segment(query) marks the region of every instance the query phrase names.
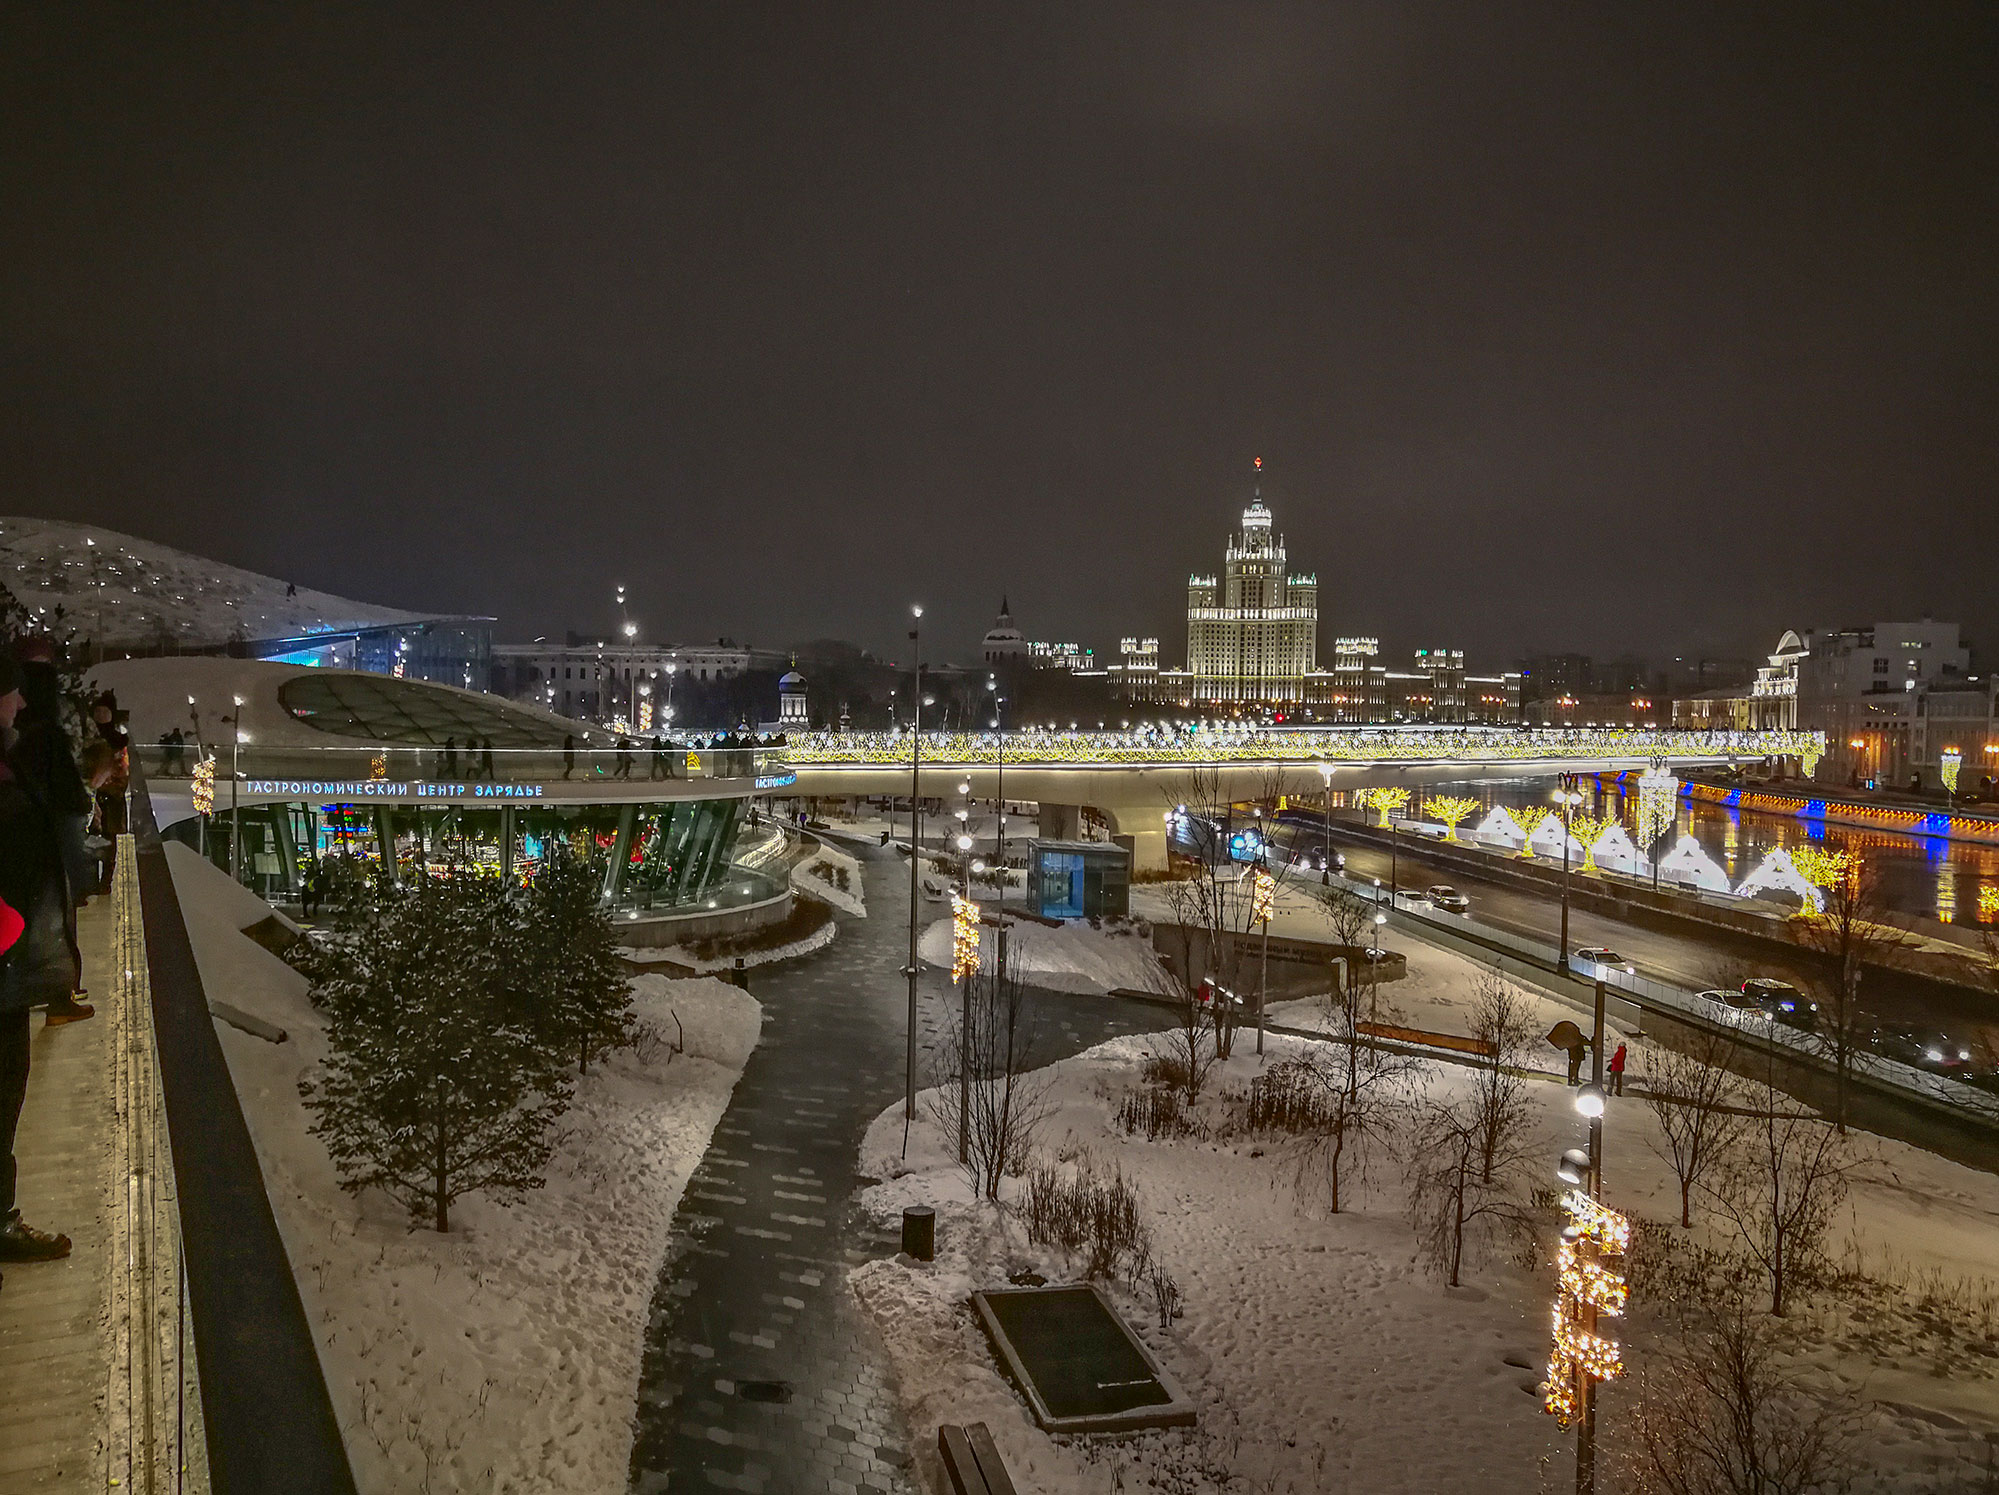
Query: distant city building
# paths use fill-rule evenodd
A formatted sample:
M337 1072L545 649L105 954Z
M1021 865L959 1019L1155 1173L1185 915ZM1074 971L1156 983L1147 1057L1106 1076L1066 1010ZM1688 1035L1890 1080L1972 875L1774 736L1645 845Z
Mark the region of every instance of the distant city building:
M1093 651L1071 642L1046 642L1029 640L1014 624L1007 599L1003 595L1001 611L995 623L982 639L981 658L988 668L1017 667L1062 669L1088 672L1096 669Z
M1290 705L1307 701L1309 676L1315 674L1319 587L1315 575L1289 572L1283 538L1273 533L1271 512L1262 502L1259 490L1242 514L1241 528L1229 543L1221 576L1191 576L1187 594L1188 650L1187 693L1196 705Z
M778 728L785 731L800 731L809 729L810 720L807 708L806 680L794 669L780 678L778 686L779 694Z
M678 681L727 679L755 669L787 668L790 657L779 650L758 650L723 638L712 645L657 645L590 642L572 633L561 646L546 642L493 646L490 688L497 694L539 705L563 715L599 722L624 721L646 731L665 723L673 685Z
M1891 622L1787 635L1806 651L1796 659L1795 711L1798 728L1825 732L1829 749L1818 770L1820 780L1906 788L1915 782L1932 789L1941 782L1946 754L1956 753L1960 783L1974 784L1993 772L1999 745L1992 677L1973 674L1970 648L1956 624L1926 618L1915 622Z
M1464 680L1466 695L1467 722L1488 725L1516 725L1522 720L1522 677L1520 671L1507 671L1492 675L1465 675Z

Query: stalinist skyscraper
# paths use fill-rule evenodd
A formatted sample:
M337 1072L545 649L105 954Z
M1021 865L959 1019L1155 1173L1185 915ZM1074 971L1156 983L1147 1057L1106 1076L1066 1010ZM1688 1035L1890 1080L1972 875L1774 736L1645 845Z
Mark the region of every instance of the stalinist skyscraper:
M1222 577L1193 575L1188 583L1188 670L1193 701L1218 704L1292 704L1306 699L1306 677L1316 670L1317 576L1288 572L1283 537L1272 530L1273 516L1260 497L1260 457L1256 461L1258 481L1251 504L1242 512L1241 530L1230 539Z

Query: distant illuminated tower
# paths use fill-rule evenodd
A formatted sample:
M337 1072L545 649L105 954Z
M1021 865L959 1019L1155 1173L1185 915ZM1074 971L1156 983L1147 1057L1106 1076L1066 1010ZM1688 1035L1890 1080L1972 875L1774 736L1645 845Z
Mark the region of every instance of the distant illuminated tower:
M1316 669L1317 583L1315 575L1288 573L1283 538L1273 533L1271 512L1260 499L1261 457L1256 459L1257 484L1251 504L1242 512L1242 526L1227 548L1223 576L1191 576L1188 591L1188 666L1193 700L1210 703L1273 704L1303 700L1307 676Z
M806 680L794 669L785 674L778 683L780 712L778 726L785 731L809 729L809 718L807 709Z

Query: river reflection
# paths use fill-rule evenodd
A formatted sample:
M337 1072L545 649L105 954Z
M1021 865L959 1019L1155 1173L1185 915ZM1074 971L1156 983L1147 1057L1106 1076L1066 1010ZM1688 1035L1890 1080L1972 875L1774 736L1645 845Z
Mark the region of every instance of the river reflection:
M1795 816L1740 809L1681 796L1675 833L1666 840L1668 847L1679 834L1691 834L1725 869L1732 883L1739 883L1774 848L1809 844L1857 853L1879 865L1882 896L1893 910L1955 923L1979 923L1981 887L1999 888L1999 847L1810 820ZM1553 779L1492 778L1436 785L1430 792L1477 797L1484 813L1495 805L1549 804L1555 792ZM1595 794L1594 813L1616 815L1628 827L1635 823L1636 783L1621 793L1614 782L1584 778L1585 792ZM1412 804L1410 811L1420 817L1420 807Z

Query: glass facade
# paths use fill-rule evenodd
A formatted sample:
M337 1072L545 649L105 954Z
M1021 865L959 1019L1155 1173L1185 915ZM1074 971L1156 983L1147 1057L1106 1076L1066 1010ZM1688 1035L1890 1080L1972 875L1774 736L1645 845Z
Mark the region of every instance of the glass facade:
M269 900L295 901L311 863L327 856L350 856L378 868L387 860L400 880L434 869L466 867L524 882L543 864L555 842L565 843L572 855L604 867L606 899L614 909L636 916L756 902L783 892L779 878L732 864L746 802L731 798L639 804L496 806L284 803L241 807L234 832L242 882ZM164 834L204 848L207 856L226 871L231 858L232 816L226 808L216 813L204 832L198 819L178 822Z

